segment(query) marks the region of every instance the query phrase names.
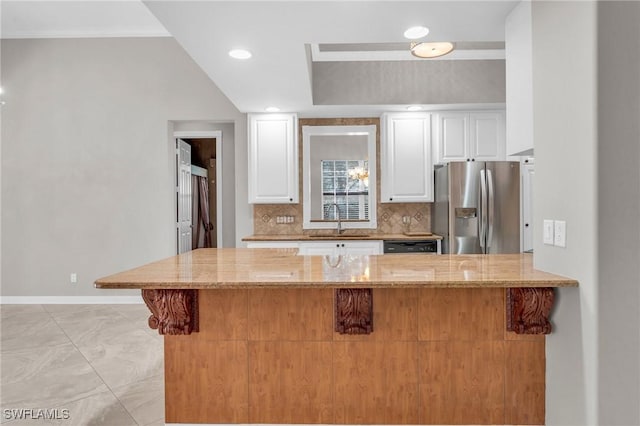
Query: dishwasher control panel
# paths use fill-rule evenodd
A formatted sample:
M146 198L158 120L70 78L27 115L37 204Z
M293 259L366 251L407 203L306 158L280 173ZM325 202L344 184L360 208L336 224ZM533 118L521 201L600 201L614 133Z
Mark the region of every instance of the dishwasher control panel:
M438 247L438 240L385 240L383 243L383 254L406 253L438 254L439 254Z

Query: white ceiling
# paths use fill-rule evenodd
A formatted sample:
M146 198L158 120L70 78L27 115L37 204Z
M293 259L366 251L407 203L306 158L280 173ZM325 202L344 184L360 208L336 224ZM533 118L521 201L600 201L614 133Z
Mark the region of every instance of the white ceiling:
M423 24L431 29L427 40L465 42L504 41L504 19L519 0L485 1L311 1L146 1L142 3L138 1L6 1L2 3L2 38L129 36L173 36L238 108L244 112L262 112L266 106L276 105L284 111L297 111L303 116L352 115L404 107L400 106L313 106L312 101L308 45L323 43L380 43L407 42L402 35L407 27ZM254 54L250 60L240 61L230 58L227 53L231 48L246 48Z
M0 5L2 15L1 26L2 38L55 38L78 37L99 37L158 36L171 36L164 27L146 7L140 0L118 1L13 1L1 0Z

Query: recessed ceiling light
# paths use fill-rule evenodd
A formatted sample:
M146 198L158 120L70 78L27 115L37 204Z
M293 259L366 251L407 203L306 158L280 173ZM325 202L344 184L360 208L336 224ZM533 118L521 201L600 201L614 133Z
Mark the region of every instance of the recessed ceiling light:
M243 49L233 49L228 52L229 56L236 59L248 59L252 57L252 53L247 50Z
M418 39L424 37L429 33L429 29L427 27L421 26L417 26L407 29L404 33L404 37L408 39Z
M273 106L271 106L264 109L266 110L264 111L272 113L279 112L280 110L280 108Z
M451 52L454 48L453 43L449 42L426 42L418 43L412 42L410 48L411 54L417 57L422 58L434 58L445 55Z
M422 110L422 107L418 105L412 105L405 108L409 111L411 111L413 112Z

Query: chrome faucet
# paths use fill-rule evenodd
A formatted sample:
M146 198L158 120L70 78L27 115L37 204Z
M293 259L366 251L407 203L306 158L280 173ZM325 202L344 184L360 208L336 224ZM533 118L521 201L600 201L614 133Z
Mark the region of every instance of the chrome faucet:
M335 216L337 220L337 227L336 229L338 234L341 234L343 231L341 223L339 206L338 204L334 202L326 205L327 208L333 206L335 207L334 212L335 212Z

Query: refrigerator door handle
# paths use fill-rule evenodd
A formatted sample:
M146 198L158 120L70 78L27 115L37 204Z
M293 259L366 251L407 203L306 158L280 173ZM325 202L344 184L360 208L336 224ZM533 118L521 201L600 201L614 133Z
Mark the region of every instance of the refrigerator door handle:
M478 217L479 231L479 240L480 246L483 250L481 251L484 252L487 227L486 219L487 211L487 190L486 183L485 170L481 168L480 173L480 196L479 205L480 209Z
M494 192L494 185L492 171L487 169L488 202L487 216L488 220L488 233L486 243L487 253L490 247L493 238L494 222L494 205L495 201Z

